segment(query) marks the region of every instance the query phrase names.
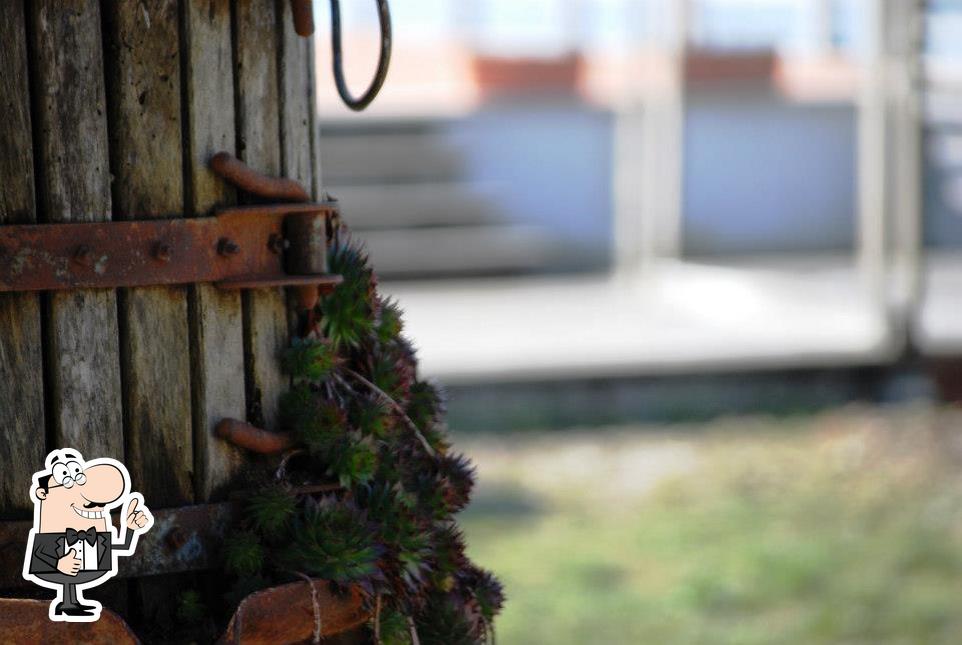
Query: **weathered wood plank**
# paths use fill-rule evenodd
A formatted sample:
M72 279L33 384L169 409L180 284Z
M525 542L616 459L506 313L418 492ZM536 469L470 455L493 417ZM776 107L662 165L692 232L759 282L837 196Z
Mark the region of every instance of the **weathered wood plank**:
M35 124L35 148L40 220L53 222L74 221L100 221L110 219L111 202L100 7L95 0L67 3L45 0L30 3L32 77ZM52 294L46 297L45 318L46 367L49 389L46 393L54 446L74 446L89 458L105 456L124 459L118 329L116 295L113 289ZM122 612L126 606L125 585L111 582L92 594L109 607Z
M315 149L317 129L314 94L314 61L313 38L303 38L295 33L290 3L284 0L277 0L279 43L279 84L281 167L281 174L302 184L316 200L320 186L319 176L315 171L315 161L319 156L319 150ZM291 307L293 299L288 297L288 311L287 318L289 335L297 334L301 321L297 311Z
M144 0L137 2L105 2L108 51L109 112L114 211L116 218L169 218L182 211L184 200L181 134L179 13L177 0ZM154 508L186 503L193 500L190 371L186 288L157 287L123 290L120 299L121 338L128 470ZM171 261L177 262L176 247Z
M244 418L245 409L245 382L238 377L244 370L242 306L239 292L219 290L209 285L195 285L189 295L193 408L195 488L198 501L210 501L242 465L242 455L239 449L213 436L214 425L224 417ZM230 186L215 176L208 168L209 158L218 151L235 151L234 87L233 79L230 0L211 0L207 2L188 2L183 9L185 113L187 117L186 156L186 175L189 187L186 209L188 214L205 215L217 206L236 202L236 196Z
M244 0L235 3L234 7L237 123L239 156L249 165L264 173L275 175L281 171L281 151L279 143L279 128L278 29L275 3ZM276 288L249 291L243 295L244 333L248 418L253 423L270 428L276 427L278 398L287 386L287 380L280 371L278 358L287 341L286 300L282 289Z
M52 222L110 220L111 205L100 10L97 0L80 0L67 4L51 0L39 0L30 4L31 42L35 128L35 148L40 220ZM51 294L47 302L46 351L50 390L47 394L55 446L74 446L88 457L124 457L118 336L115 292L108 290Z
M274 2L259 0L237 0L234 4L234 19L235 63L238 151L242 159L264 173L275 174L280 170L278 95L277 44L275 7Z
M32 508L28 493L32 472L43 460L45 443L40 310L38 297L34 294L4 294L0 299L0 463L7 464L7 472L0 480L0 518L28 514ZM35 221L33 162L24 6L22 0L14 0L0 4L0 100L5 118L0 119L0 199L0 225Z
M43 464L45 441L42 371L40 312L37 297L33 295L7 294L0 298L0 398L0 421L3 429L0 444L0 463L8 464L7 471L0 483L0 518L28 514L33 508L28 494L32 473ZM0 181L7 181L7 177L0 173Z
M4 117L0 122L0 175L4 188L0 193L0 224L29 223L35 221L32 142L26 41L25 36L26 22L22 0L13 0L0 5L0 69L4 70L0 78L0 101L2 101Z
M290 2L286 0L277 0L280 37L280 49L279 53L281 165L281 171L284 176L296 180L312 192L314 182L312 156L313 137L312 133L313 89L311 57L311 43L309 39L298 36L294 30Z
M321 137L320 116L318 112L317 95L317 75L316 71L317 59L316 41L314 37L309 38L308 60L309 68L308 78L310 84L308 89L310 117L311 147L311 161L313 169L311 190L312 198L316 201L320 201L324 196L323 192L324 188L321 159Z

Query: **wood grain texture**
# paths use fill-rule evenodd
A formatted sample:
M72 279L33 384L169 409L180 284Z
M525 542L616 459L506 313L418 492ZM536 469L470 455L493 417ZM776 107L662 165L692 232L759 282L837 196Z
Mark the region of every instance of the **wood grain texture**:
M42 370L40 311L36 295L4 294L0 299L0 390L0 462L7 464L7 471L0 482L0 518L27 515L33 509L28 495L32 473L43 464L45 440ZM7 181L6 177L0 175L0 181Z
M281 173L286 177L300 182L308 191L312 191L314 182L312 157L313 89L311 56L312 52L310 39L298 36L294 30L290 2L286 0L277 0L278 22L280 50L279 54L281 165Z
M183 159L182 155L179 15L177 0L142 0L138 2L113 1L105 3L111 163L114 178L114 215L118 218L169 218L181 212L183 205ZM127 444L127 465L133 480L155 508L187 503L193 500L193 462L187 288L154 287L121 290L120 305L124 407ZM177 262L176 247L171 261Z
M284 0L276 0L279 17L279 53L281 174L300 183L317 200L320 189L320 176L314 169L319 167L319 147L314 91L314 59L313 38L304 38L297 35L294 29L290 3ZM301 322L301 317L293 306L294 300L289 297L287 315L288 335L296 335Z
M308 61L309 71L308 75L309 85L309 97L308 106L310 113L309 117L311 140L311 161L313 169L312 182L310 188L312 197L316 202L325 199L321 159L321 133L320 118L317 101L317 78L316 67L317 61L316 42L315 37L309 38Z
M0 224L29 223L35 221L32 143L26 36L26 20L22 0L13 0L0 4L0 69L4 70L0 77L0 104L3 108L4 117L0 122L0 175L4 187L0 192Z
M7 472L0 480L0 518L28 515L33 508L28 492L32 473L44 458L45 430L42 375L41 326L39 300L35 294L4 294L0 299L0 463L7 464ZM0 120L0 183L0 224L27 223L35 220L32 142L24 7L21 0L0 3L0 99L5 117Z
M40 220L52 222L110 220L111 205L100 8L95 0L62 3L55 0L39 0L30 4L32 76L35 125L35 149ZM73 446L89 458L104 456L124 458L118 337L115 292L108 290L50 294L45 311L48 379L51 387L47 394L55 446Z
M281 167L278 61L278 28L275 2L241 0L234 4L236 105L237 113L238 151L240 158L258 171L273 175L279 174ZM251 290L243 295L245 370L247 401L247 419L256 425L270 429L276 429L278 400L288 383L279 366L279 357L287 343L287 322L286 299L282 288Z
M219 497L222 489L242 465L242 451L214 435L214 426L224 417L243 418L245 414L245 383L240 376L244 370L242 305L239 292L219 290L210 285L194 285L189 294L193 412L195 491L198 502ZM189 215L208 215L217 206L236 202L234 190L210 171L208 164L212 155L219 151L235 152L234 95L230 0L210 0L206 2L188 2L183 10L184 58L183 65L187 128L185 159L186 176L189 187L186 208Z
M237 0L234 4L234 35L236 75L237 143L239 157L262 173L276 175L280 170L278 94L277 41L275 3L271 0Z

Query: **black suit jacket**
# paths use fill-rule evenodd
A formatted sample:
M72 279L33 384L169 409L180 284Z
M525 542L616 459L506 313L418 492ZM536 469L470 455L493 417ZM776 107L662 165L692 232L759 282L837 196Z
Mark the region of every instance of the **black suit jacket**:
M45 573L58 573L57 563L65 554L66 537L65 533L36 533L33 538L33 550L31 558L29 571L34 574ZM97 571L107 572L111 570L113 565L112 552L113 547L123 550L129 549L135 532L127 529L124 543L112 543L110 539L111 533L97 532L97 538L99 543L98 554Z

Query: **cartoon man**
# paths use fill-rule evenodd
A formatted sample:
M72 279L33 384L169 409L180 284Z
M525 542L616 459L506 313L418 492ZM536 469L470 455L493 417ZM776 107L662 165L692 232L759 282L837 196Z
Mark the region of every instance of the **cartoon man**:
M101 584L117 573L117 555L130 555L134 552L139 534L148 530L153 525L153 517L143 505L143 495L130 492L130 477L124 465L110 458L100 458L85 462L78 451L66 448L51 452L46 458L46 470L34 474L31 495L34 502L34 526L30 533L23 573L25 578L39 585L58 590L57 598L50 604L49 615L51 620L88 622L99 619L102 606L96 601L85 601L81 594L82 589ZM109 508L127 503L122 518L125 536L121 542L110 520Z

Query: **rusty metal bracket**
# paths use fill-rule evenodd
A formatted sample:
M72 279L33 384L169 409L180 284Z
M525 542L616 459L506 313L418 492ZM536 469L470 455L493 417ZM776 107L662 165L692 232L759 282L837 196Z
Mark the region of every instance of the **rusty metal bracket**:
M293 202L226 208L216 212L213 217L0 226L0 292L15 292L212 283L224 290L284 286L295 287L302 309L312 309L320 294L341 283L341 277L327 273L326 247L339 217L335 200L312 204L306 191L296 181L259 174L228 153L221 152L211 158L211 170L251 195L266 199Z
M357 584L348 586L342 594L333 594L326 580L307 578L306 580L273 587L250 594L238 606L230 621L226 631L218 643L262 644L319 642L326 637L337 635L367 623L372 617L372 612L365 608L365 595Z
M244 498L238 494L229 496L229 501L155 510L153 528L140 536L137 550L132 556L119 559L118 576L122 578L171 573L206 570L217 566L224 538L234 523ZM21 575L28 537L33 524L30 520L0 521L0 590L27 587L31 585ZM312 496L342 493L344 489L335 483L298 486L293 490L297 495ZM116 512L110 516L113 524L120 531L120 515Z
M119 577L128 577L208 569L215 565L220 546L231 524L237 506L228 502L158 510L154 512L155 523L151 530L141 536L136 552L130 557L120 559ZM28 535L32 527L32 521L0 521L0 589L30 586L21 576ZM114 525L119 524L119 517L112 516Z
M365 597L358 585L348 586L343 593L333 594L328 581L308 577L306 580L272 587L250 594L241 601L230 620L225 632L216 642L223 644L268 645L276 643L302 643L336 635L361 626L372 618L372 613L365 608ZM138 645L141 641L121 617L105 606L98 620L90 623L49 621L49 601L23 598L0 598L0 634L4 643L80 642L85 643L109 643L117 645Z
M254 592L245 598L236 609L219 643L253 643L302 642L314 636L330 636L361 625L372 617L364 604L364 596L359 586L348 586L343 594L332 594L327 580L307 579ZM138 577L209 569L217 566L223 540L233 524L237 510L236 503L226 502L155 511L155 525L150 531L142 535L135 555L120 560L119 577ZM71 631L65 632L60 627L67 624L47 620L49 601L0 597L0 634L24 642L43 642L78 638L91 642L138 643L136 636L122 620L105 607L100 620L89 625L71 624ZM0 522L0 589L3 595L18 594L16 590L31 586L21 576L27 537L32 521ZM298 493L307 495L330 492L330 486L296 488ZM119 516L111 516L115 526L119 523Z
M337 213L333 204L305 203L228 208L210 218L0 226L0 292L129 287L209 282L225 289L310 285L328 290L340 282L340 277L325 273L327 221Z

